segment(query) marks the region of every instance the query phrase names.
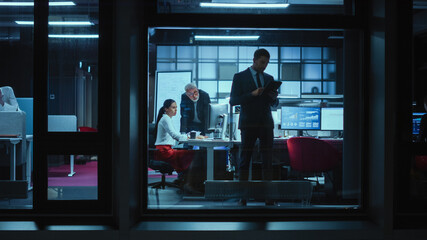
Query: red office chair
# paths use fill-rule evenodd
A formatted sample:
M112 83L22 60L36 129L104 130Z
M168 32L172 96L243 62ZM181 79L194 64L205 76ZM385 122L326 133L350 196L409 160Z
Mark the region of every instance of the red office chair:
M339 150L329 143L325 141L314 138L306 137L294 137L287 140L287 145L289 154L290 162L291 169L297 171L304 176L318 176L315 174L323 173L327 176L332 183L334 182L331 178L328 172L335 169L340 165L342 158L342 154ZM333 183L334 193L335 191L335 187ZM317 187L319 184L317 181Z
M418 155L420 156L415 156L415 164L416 168L422 171L426 171L427 173L427 156L425 155Z
M78 131L81 132L97 132L97 129L95 128L83 126L79 127L78 126Z

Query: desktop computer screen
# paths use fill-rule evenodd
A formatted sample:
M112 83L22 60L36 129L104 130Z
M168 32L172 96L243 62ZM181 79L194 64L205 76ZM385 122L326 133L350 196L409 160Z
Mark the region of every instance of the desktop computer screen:
M221 123L221 120L223 120L220 116L224 115L225 114L229 114L228 105L229 104L215 104L211 103L209 109L209 119L208 130L213 130L218 127L222 127L222 126L225 123ZM217 126L220 125L221 125L221 126Z
M338 130L342 131L343 129L344 117L344 113L343 108L322 108L321 111L321 130L327 130L331 131L334 130Z
M415 112L412 117L413 123L412 131L413 135L418 135L419 133L421 121L422 116L427 113L419 113Z
M295 107L283 106L281 109L282 116L281 123L281 129L290 130L320 130L320 107Z

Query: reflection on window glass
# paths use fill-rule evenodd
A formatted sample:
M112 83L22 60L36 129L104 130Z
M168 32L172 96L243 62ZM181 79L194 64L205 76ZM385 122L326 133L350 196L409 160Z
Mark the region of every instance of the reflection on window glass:
M326 36L343 32L316 31L241 29L178 29L156 28L149 40L149 44L156 45L151 50L165 52L151 52L149 56L156 56L155 61L149 63L150 76L169 66L170 79L178 78L179 74L175 69L193 71L193 79L186 79L178 86L175 81L166 79L161 83L155 79L150 79L149 85L170 90L170 94L163 92L162 96L175 96L179 113L171 118L179 125L173 127L182 134L184 139L177 143L169 143L172 149L180 150L187 163L191 162L188 172L183 173L182 168L157 152L154 133L157 111L154 101L149 103L149 143L151 147L148 153L147 209L230 209L241 208L239 200L244 194L250 192L254 194L248 197L247 207L252 208L272 207L285 209L290 208L359 208L360 190L357 180L343 173L349 170L339 163L348 160L342 159L344 123L343 97L335 94L343 92L343 81L342 70L337 68L343 65L343 57L337 57L337 53L342 53L342 41L331 40L325 43ZM241 131L237 127L243 111L240 105L233 108L233 117L229 116L230 93L236 73L246 70L253 65L254 53L259 48L266 48L271 57L265 72L273 76L275 80L282 82L279 93L278 105L271 107L274 128L273 165L272 175L278 185L268 184L262 189L275 189L268 193L261 191L252 185L240 185L238 169L240 159ZM318 137L332 155L338 156L333 167L325 172L300 172L290 161L288 142L294 136ZM225 32L233 36L251 35L268 36L261 42L252 40L235 42L226 40L205 42L184 42L176 40L178 35L185 40L197 35L199 31L206 35L220 35ZM251 180L262 180L262 162L259 151L255 151L252 156L252 165ZM219 141L219 145L205 145L184 140L198 134L208 137L207 142ZM197 85L198 95L192 90L185 94L184 86L191 81ZM248 86L253 86L255 80L249 74L244 78ZM177 55L165 54L175 47L179 50ZM202 95L202 91L209 93L210 103ZM156 92L149 92L149 99L156 99ZM266 197L274 198L273 203L264 201ZM181 97L188 98L187 104L182 104ZM285 186L287 180L297 185ZM157 146L165 144L157 141ZM228 144L231 137L234 143ZM186 121L192 120L190 126ZM343 185L344 179L348 185ZM185 124L185 130L181 127Z
M310 61L319 61L321 58L321 48L317 47L303 47L302 50L302 56L303 60Z
M98 157L95 155L49 155L47 160L48 162L48 193L47 200L98 200Z
M336 76L335 77L336 71L336 65L334 64L324 64L323 67L323 79L330 80L334 80Z
M218 47L214 46L200 46L199 49L199 58L202 59L216 59L217 57L217 53Z
M160 71L171 71L175 70L175 63L157 63L157 69Z
M219 66L219 79L224 80L232 80L234 75L237 71L237 67L235 62L233 63L220 63Z
M48 34L49 63L48 116L48 130L64 132L73 131L78 131L78 127L85 127L98 128L98 19L98 0L83 3L76 3L70 6L49 7L49 22L56 24L49 24ZM57 121L58 117L67 116L66 122Z
M233 0L214 0L210 1L200 0L157 0L157 5L158 13L197 13L220 14L329 14L336 15L351 14L351 12L345 12L344 4L344 0L330 0L326 1L316 0L309 1L305 0L253 0L249 1Z
M190 46L179 46L178 45L177 50L178 59L194 59L196 55L195 48L196 47ZM171 59L173 55L171 53ZM162 57L166 57L164 56L159 56Z
M219 47L219 59L236 59L237 55L237 47Z
M299 62L300 60L300 47L282 47L281 50L281 56L282 60L286 61L295 61Z
M278 49L280 48L276 47L262 46L259 47L262 48L263 48L267 50L270 54L270 62L277 62L278 58ZM253 56L253 51L252 54Z
M301 78L301 66L300 64L290 63L286 63L282 65L282 73L281 71L282 80L300 80Z
M316 94L321 93L321 82L302 82L302 93L311 93Z
M334 82L323 82L323 92L321 93L324 93L332 95L336 94L336 83Z
M302 66L303 76L303 80L320 80L321 78L321 64L303 64Z
M252 63L253 55L254 51L256 51L257 47L253 47L239 46L239 59L242 60L250 60Z
M160 58L175 58L176 54L176 47L174 46L158 46L157 51L157 56Z
M216 64L214 63L200 63L199 66L199 73L198 75L200 79L214 79L217 77Z
M273 62L270 62L268 65L267 69L264 72L269 74L273 76L277 81L278 77L278 64Z
M34 10L33 6L12 6L21 1L7 1L10 6L0 6L0 71L1 75L0 80L0 163L0 209L29 209L33 208L33 184L32 180L33 170L33 156L32 152L33 130L33 54Z
M301 89L300 91L301 83L298 81L294 81L292 82L288 81L284 81L281 86L281 89L280 94L283 96L291 98L298 98L300 97Z
M217 82L215 81L199 81L198 87L208 93L211 98L214 97L214 99L217 95Z

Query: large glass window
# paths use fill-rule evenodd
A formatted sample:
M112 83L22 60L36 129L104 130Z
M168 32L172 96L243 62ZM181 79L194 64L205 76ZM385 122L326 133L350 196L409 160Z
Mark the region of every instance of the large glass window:
M33 34L34 8L29 0L30 5L24 6L20 6L20 1L8 1L8 5L0 5L0 47L1 57L0 71L1 75L0 88L2 95L0 103L0 209L33 208L32 175L32 151L33 129Z
M424 205L427 198L427 154L426 150L427 138L427 94L426 73L427 59L425 54L427 53L427 33L426 35L427 26L426 22L427 18L427 7L425 3L421 1L414 1L413 18L413 66L412 97L412 104L411 115L408 120L412 126L411 130L412 140L412 154L407 157L411 160L406 162L406 174L401 174L409 179L409 188L401 189L405 196L406 206L400 208L413 212L419 213L419 207ZM422 210L425 212L425 208Z
M173 121L180 119L180 126L175 127L176 132L182 134L181 139L168 143L162 137L165 131L155 127L157 120L163 119L159 110L164 102L156 102L158 91L148 91L149 99L154 99L148 105L149 127L147 174L147 209L229 209L240 208L239 199L246 197L248 206L255 208L272 207L263 200L267 198L274 200L274 206L283 209L308 208L360 208L360 172L360 159L344 159L344 116L346 112L344 108L343 43L343 33L339 31L257 30L239 29L202 29L203 35L214 37L209 40L197 38L199 29L181 29L153 28L149 39L151 56L155 56L149 75L156 75L156 79L150 79L149 85L154 85L156 89L171 89L171 93L162 93L176 102L176 106L181 112L172 117ZM256 144L252 159L249 182L238 181L241 144L241 131L237 128L242 106L229 107L230 94L235 74L248 69L253 64L254 52L259 49L266 49L270 55L269 63L264 72L283 84L279 88L278 104L270 108L274 123L274 143L271 151L273 158L272 183L262 181L262 163L260 147ZM319 170L299 168L295 164L296 159L290 144L301 135L324 145L322 149L338 156L337 161L328 169ZM211 101L206 103L207 128L202 130L183 128L186 108L203 107L198 103L202 98L202 93ZM258 40L250 39L246 41L213 38L226 31L229 36L242 36L246 34L269 40L258 44ZM185 86L190 83L196 84L200 95L199 99L185 102L193 92L186 93ZM169 145L183 155L176 159L165 157L161 145ZM182 75L183 70L176 66L183 62L189 62L185 70L194 74ZM193 134L207 136L205 140L187 140ZM344 173L349 171L359 176L355 178ZM359 167L350 169L344 167L355 165ZM175 164L188 164L181 168ZM338 38L328 38L328 36L342 36ZM194 121L194 113L190 118ZM190 40L185 42L180 39Z
M74 4L67 6L49 8L49 28L48 32L49 54L48 113L48 131L61 132L76 132L82 127L98 128L98 39L98 1L94 0L79 4ZM69 121L56 121L57 117L66 116Z

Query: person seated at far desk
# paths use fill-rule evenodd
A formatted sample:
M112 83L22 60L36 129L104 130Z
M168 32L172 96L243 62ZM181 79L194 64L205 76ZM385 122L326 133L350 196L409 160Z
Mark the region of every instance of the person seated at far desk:
M0 111L18 111L19 109L18 103L15 96L12 88L7 86L5 87L0 87Z
M181 134L176 131L172 123L172 117L176 115L177 111L177 106L176 102L172 99L168 99L164 101L163 106L159 111L156 123L155 130L155 145L158 150L156 154L156 160L164 161L170 164L175 170L178 174L178 184L184 184L185 180L185 177L187 170L192 162L194 155L193 151L177 149L172 148L176 143L176 141L184 141L188 139L187 134ZM191 189L191 185L188 180L184 188ZM205 137L201 135L196 137L199 139L203 139Z

